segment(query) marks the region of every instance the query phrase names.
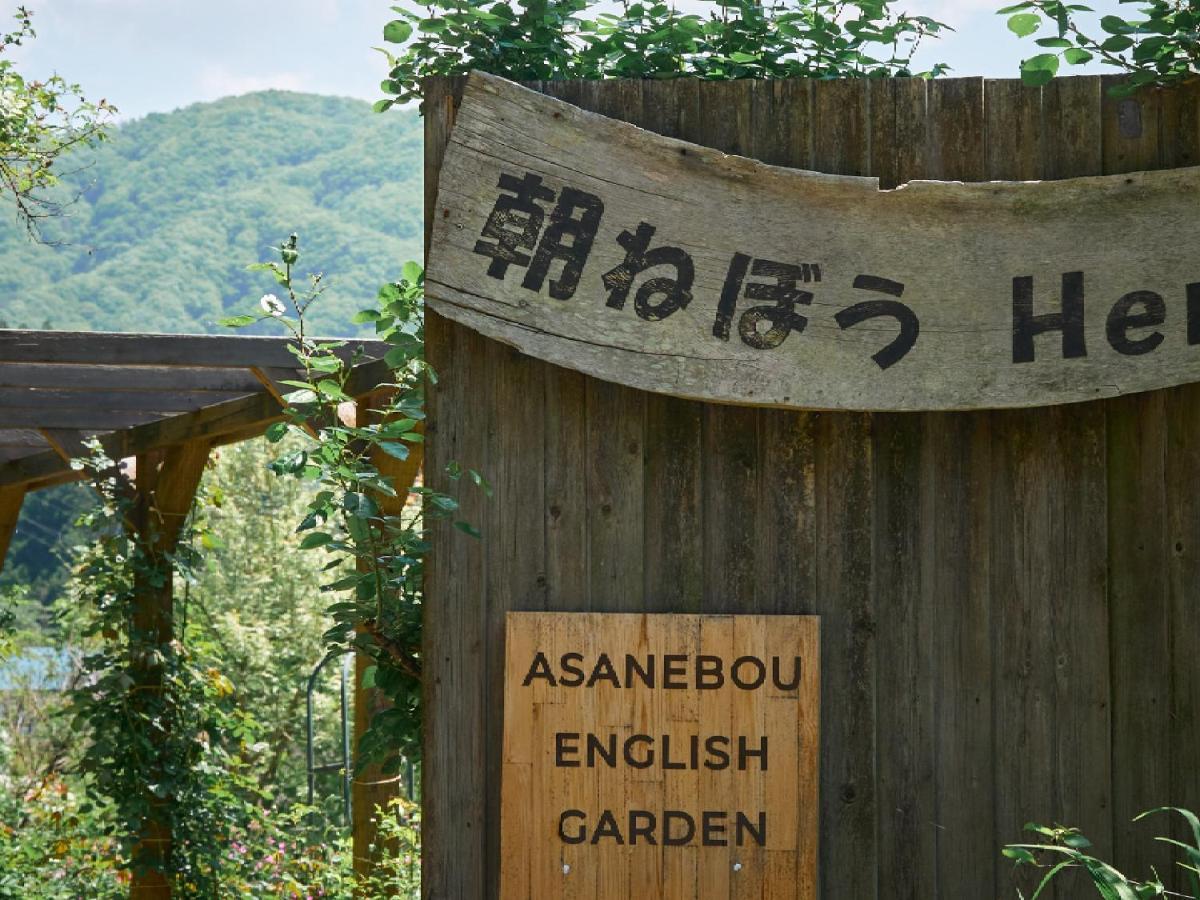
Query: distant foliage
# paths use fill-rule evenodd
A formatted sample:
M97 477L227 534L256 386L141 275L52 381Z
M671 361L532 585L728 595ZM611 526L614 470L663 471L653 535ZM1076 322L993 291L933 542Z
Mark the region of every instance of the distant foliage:
M1182 895L1167 888L1163 880L1164 873L1153 872L1145 881L1131 878L1092 854L1092 844L1078 829L1059 826L1049 827L1031 823L1025 829L1041 836L1042 843L1008 845L1003 852L1018 868L1027 866L1043 870L1040 882L1028 900L1037 900L1068 872L1082 872L1101 900L1146 900L1158 897L1171 897L1200 900L1200 817L1188 810L1164 806L1141 814L1135 822L1160 813L1174 813L1183 818L1189 827L1191 843L1168 837L1155 838L1181 851L1182 860L1178 864L1186 874L1188 893ZM1026 900L1025 895L1018 889L1020 900Z
M1119 0L1123 4L1136 8L1127 15L1105 15L1099 21L1100 35L1086 34L1079 22L1080 13L1092 12L1089 7L1055 0L1028 0L1002 8L999 13L1008 16L1008 28L1020 37L1034 37L1048 24L1053 34L1035 38L1035 43L1046 50L1023 61L1020 70L1023 81L1031 85L1047 84L1059 71L1062 64L1084 65L1097 59L1130 76L1127 83L1113 87L1113 94L1126 95L1146 85L1170 85L1194 79L1200 74L1200 4L1187 0Z
M77 171L65 171L54 196L71 203L67 216L43 221L44 239L60 246L31 245L22 228L0 209L0 327L192 333L220 331L216 322L249 298L255 286L240 260L256 259L274 242L282 222L313 235L310 248L327 261L325 301L314 313L313 328L324 335L354 334L350 318L404 259L418 257L422 247L422 138L419 119L413 110L386 117L370 115L370 105L360 100L273 91L203 103L121 124Z
M939 63L924 73L912 70L912 58L922 39L947 27L933 18L894 11L892 0L795 0L762 4L751 0L703 0L710 7L707 14L681 13L670 3L625 1L615 9L596 0L518 0L509 3L486 0L432 0L428 3L392 7L400 16L384 26L384 40L403 49L385 50L391 70L381 89L389 96L376 103L377 111L419 97L422 77L465 74L475 68L515 80L626 78L668 78L688 75L711 79L812 77L816 78L939 75L945 70Z

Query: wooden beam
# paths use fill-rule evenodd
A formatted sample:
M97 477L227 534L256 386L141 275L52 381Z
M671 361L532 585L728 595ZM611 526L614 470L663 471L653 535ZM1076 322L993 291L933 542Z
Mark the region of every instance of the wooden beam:
M45 439L34 429L11 429L9 430L0 430L0 447L10 448L46 449Z
M168 555L175 548L208 459L209 447L207 441L192 441L166 449L139 454L136 461L134 527L142 540L158 578L147 574L136 578L132 631L133 639L148 648L164 648L174 639L173 586ZM169 863L173 838L170 826L171 806L177 798L158 796L147 788L147 801L150 812L144 820L133 851L133 876L130 889L131 900L169 900L172 888L163 873ZM163 671L160 654L134 654L141 662L130 673L134 683L131 705L152 711L163 688ZM146 784L157 783L163 777L153 761L147 766Z
M141 410L69 409L43 409L36 407L0 407L0 412L5 428L28 429L57 428L72 428L97 432L126 428L147 423L170 413Z
M6 362L209 367L241 367L260 366L295 369L296 359L288 348L291 339L273 337L214 335L142 334L91 332L0 330L0 359ZM353 350L361 345L369 357L380 358L387 352L388 345L383 341L340 338L319 338L315 340L346 341L337 354L348 359Z
M265 392L205 407L195 412L172 416L99 436L102 444L113 459L120 459L194 439L205 439L214 445L247 439L263 432L272 423L283 418L279 402ZM0 465L0 485L25 484L31 490L80 479L81 474L73 471L55 451L49 450ZM390 369L381 359L356 366L346 384L347 392L353 396L363 395L390 378Z
M257 386L251 391L228 392L222 391L179 391L173 390L113 391L99 381L92 389L27 388L0 388L0 409L18 408L47 409L82 409L100 412L117 411L185 412L239 397L261 389Z
M0 487L0 571L2 571L7 552L18 522L25 492L22 486L12 486L8 487Z
M0 387L29 387L70 389L103 387L110 390L135 391L212 391L243 393L258 391L260 385L247 368L212 368L173 366L93 365L17 363L0 360Z

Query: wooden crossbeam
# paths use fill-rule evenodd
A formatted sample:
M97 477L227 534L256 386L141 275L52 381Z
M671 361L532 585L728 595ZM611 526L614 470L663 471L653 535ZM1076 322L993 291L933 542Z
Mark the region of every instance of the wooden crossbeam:
M28 429L5 429L0 431L0 448L15 448L44 449L45 445L44 439L36 430Z
M221 367L270 367L295 368L297 360L288 348L289 339L253 336L136 334L94 332L28 331L0 329L0 360L24 363L61 363L95 365ZM347 360L356 347L362 346L369 357L382 357L389 347L385 342L343 339L347 344L337 352Z
M213 445L246 439L262 433L269 425L283 417L279 402L263 389L258 393L204 407L196 411L163 418L98 435L109 457L120 459L198 439L208 440ZM82 475L75 471L52 449L0 464L0 485L25 484L28 491L79 479ZM347 390L353 397L365 394L390 378L390 369L381 359L356 366L347 383ZM87 429L68 423L62 425L44 424L40 426L48 429L65 428L91 433ZM2 410L0 415L7 415L9 410Z
M97 432L125 428L150 422L170 414L171 410L156 411L152 409L130 410L113 410L81 408L75 409L24 407L0 407L0 428L29 429L52 428L73 428Z
M207 405L233 399L258 390L257 386L249 391L232 392L220 391L185 391L167 390L145 391L113 391L99 381L93 389L0 388L0 411L15 408L58 409L81 409L93 412L118 411L182 412L195 410ZM0 429L6 428L10 420L0 412Z
M209 391L248 393L259 389L258 381L247 368L205 368L182 366L116 365L91 365L7 362L0 356L0 388L27 388L94 389L99 386L111 391Z

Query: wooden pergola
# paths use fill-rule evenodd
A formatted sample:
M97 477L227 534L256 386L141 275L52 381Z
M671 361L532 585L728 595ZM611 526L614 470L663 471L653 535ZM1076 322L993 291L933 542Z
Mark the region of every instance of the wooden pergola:
M211 449L260 435L283 415L281 382L303 377L286 339L267 337L0 330L0 569L16 527L25 494L32 491L85 478L87 473L71 467L71 459L89 455L85 445L90 438L98 439L111 459L122 461L135 502L134 526L154 538L156 550L169 551L190 508ZM351 340L338 352L348 355L360 347L365 357L352 369L347 392L356 402L339 413L365 425L370 414L368 397L390 378L383 357L389 345L379 341ZM355 778L353 795L355 864L360 871L369 865L369 846L375 837L370 812L395 794L396 782L367 772ZM142 626L166 641L172 634L172 586L168 583L138 591L136 616ZM374 463L395 482L400 505L420 466L419 451L403 462L381 453ZM168 882L153 871L134 875L132 898L169 898ZM379 700L358 688L365 660L360 657L355 692L355 738L365 730L371 708ZM148 828L138 847L146 860L162 859L169 850L171 834ZM151 687L162 674L149 670L136 676Z

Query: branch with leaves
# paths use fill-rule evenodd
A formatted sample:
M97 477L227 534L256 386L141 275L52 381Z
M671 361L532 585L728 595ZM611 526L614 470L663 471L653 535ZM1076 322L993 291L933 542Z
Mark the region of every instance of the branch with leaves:
M71 83L56 74L44 80L30 80L18 72L12 60L5 58L5 53L36 37L31 11L19 6L15 14L16 27L8 33L0 33L0 192L8 194L15 207L18 217L32 237L40 239L40 220L62 213L62 204L50 191L58 182L59 163L64 155L82 146L91 146L104 138L116 108L103 99L96 103L89 102L78 84Z
M1137 5L1137 13L1130 16L1108 15L1101 17L1098 23L1104 37L1094 37L1086 33L1079 23L1080 14L1093 12L1089 6L1054 0L1027 0L999 9L999 14L1009 16L1007 28L1020 37L1033 37L1048 23L1056 34L1035 38L1035 43L1046 50L1021 62L1022 81L1031 85L1045 85L1060 71L1061 64L1084 65L1096 59L1130 76L1127 82L1111 89L1115 96L1126 96L1147 85L1165 86L1190 81L1200 75L1200 8L1188 0L1121 0L1122 4Z
M280 293L263 294L256 312L224 319L225 326L242 327L261 321L275 321L290 336L290 348L303 371L302 378L283 382L286 420L268 430L268 439L276 442L293 433L301 445L271 462L274 473L309 480L317 489L297 529L301 549L327 554L330 580L321 589L338 599L327 608L332 622L324 637L331 656L354 649L371 657L365 687L376 687L391 703L376 715L359 745L357 767L380 762L385 774L396 774L405 761L420 757L421 629L426 520L431 517L449 518L463 532L478 534L469 523L454 518L459 506L453 497L420 485L396 485L375 462L384 456L404 461L423 440L425 385L436 378L424 359L423 272L417 263L404 263L400 279L380 288L375 306L359 312L354 323L373 326L377 337L390 345L385 358L391 378L370 394L371 409L360 408L352 424L342 420L340 407L355 400L348 391L352 368L365 357L352 341L316 340L309 335L305 317L325 287L321 273L298 278L299 240L295 233L277 247L278 259L251 267L271 274ZM455 481L465 476L479 488L491 492L481 474L454 465L446 473Z

